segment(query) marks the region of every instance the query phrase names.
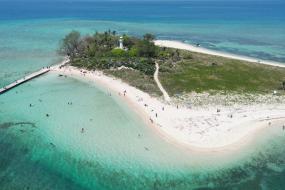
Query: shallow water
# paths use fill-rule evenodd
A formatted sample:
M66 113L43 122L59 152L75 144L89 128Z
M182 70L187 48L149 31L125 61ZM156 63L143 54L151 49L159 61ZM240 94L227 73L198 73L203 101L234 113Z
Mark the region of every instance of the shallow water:
M186 189L205 188L230 189L234 187L238 189L260 189L261 185L270 189L284 187L283 179L285 163L285 153L282 145L285 141L285 133L280 133L281 128L268 130L252 143L248 148L234 151L205 153L194 152L173 144L158 136L151 128L144 125L140 118L129 110L125 104L91 83L85 83L76 79L60 77L55 74L49 74L23 85L0 96L0 143L1 147L0 164L0 186L4 189L19 189L24 187L32 189L40 189L44 186L48 189ZM72 101L72 105L67 103Z

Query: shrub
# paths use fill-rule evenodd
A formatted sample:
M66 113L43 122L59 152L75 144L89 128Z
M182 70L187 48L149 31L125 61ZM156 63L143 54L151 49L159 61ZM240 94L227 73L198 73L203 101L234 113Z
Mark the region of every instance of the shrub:
M134 47L130 49L128 53L130 57L134 57L138 56L138 52L137 48L134 48Z
M123 57L127 55L125 54L127 54L125 50L119 49L114 49L111 51L112 55L112 56L117 57Z

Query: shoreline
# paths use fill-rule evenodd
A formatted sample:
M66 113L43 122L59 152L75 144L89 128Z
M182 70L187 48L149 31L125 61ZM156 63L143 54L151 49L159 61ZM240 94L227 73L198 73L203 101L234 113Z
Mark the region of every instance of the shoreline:
M207 152L231 150L236 150L250 143L257 136L258 132L269 127L279 127L282 132L282 124L285 124L285 117L281 110L285 110L285 105L257 105L249 106L239 105L234 108L230 107L213 106L188 108L184 107L180 107L160 100L125 83L118 79L106 75L99 71L89 71L70 66L60 67L68 61L66 59L62 64L52 67L51 72L85 80L93 82L101 88L109 92L114 96L118 97L128 105L132 111L138 114L145 124L154 130L160 136L169 142L173 143L179 147L201 152ZM218 114L217 109L222 109Z
M189 44L178 41L172 40L156 40L154 41L155 45L162 47L173 48L177 49L186 50L193 52L211 55L227 58L243 61L251 62L252 63L261 64L279 67L285 67L285 63L277 62L268 60L264 60L256 58L239 55L228 53L220 51L213 50L205 48L199 46L199 47Z

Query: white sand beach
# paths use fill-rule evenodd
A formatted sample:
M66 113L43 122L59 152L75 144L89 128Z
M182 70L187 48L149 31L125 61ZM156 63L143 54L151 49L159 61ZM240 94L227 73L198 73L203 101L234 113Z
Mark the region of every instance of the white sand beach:
M136 112L143 118L146 123L166 139L177 144L184 145L188 148L203 151L214 151L227 149L238 148L254 138L258 131L271 127L276 127L280 129L280 132L285 132L283 125L285 125L285 101L281 100L276 96L272 95L256 97L261 102L266 99L267 103L243 103L245 104L238 103L228 106L220 104L221 99L219 97L217 102L212 101L210 105L198 105L198 94L193 94L189 96L193 104L186 107L181 104L174 103L175 101L168 102L158 98L152 97L148 94L123 82L118 79L104 75L101 71L89 71L69 66L61 67L55 66L51 68L51 72L91 81L102 87L114 96L121 98L124 101ZM236 146L228 146L234 144Z
M207 49L205 48L192 45L177 41L167 40L155 40L155 44L158 46L165 47L180 49L186 50L194 52L201 53L218 56L245 61L263 64L274 66L283 67L285 67L285 62L284 64L282 63L266 60L257 59L255 58L238 55L223 52Z

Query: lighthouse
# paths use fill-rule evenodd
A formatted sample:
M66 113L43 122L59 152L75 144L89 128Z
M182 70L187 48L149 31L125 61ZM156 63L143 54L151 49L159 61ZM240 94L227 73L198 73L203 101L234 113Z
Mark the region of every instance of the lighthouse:
M120 49L124 49L123 42L123 37L121 36L119 40L119 47Z

